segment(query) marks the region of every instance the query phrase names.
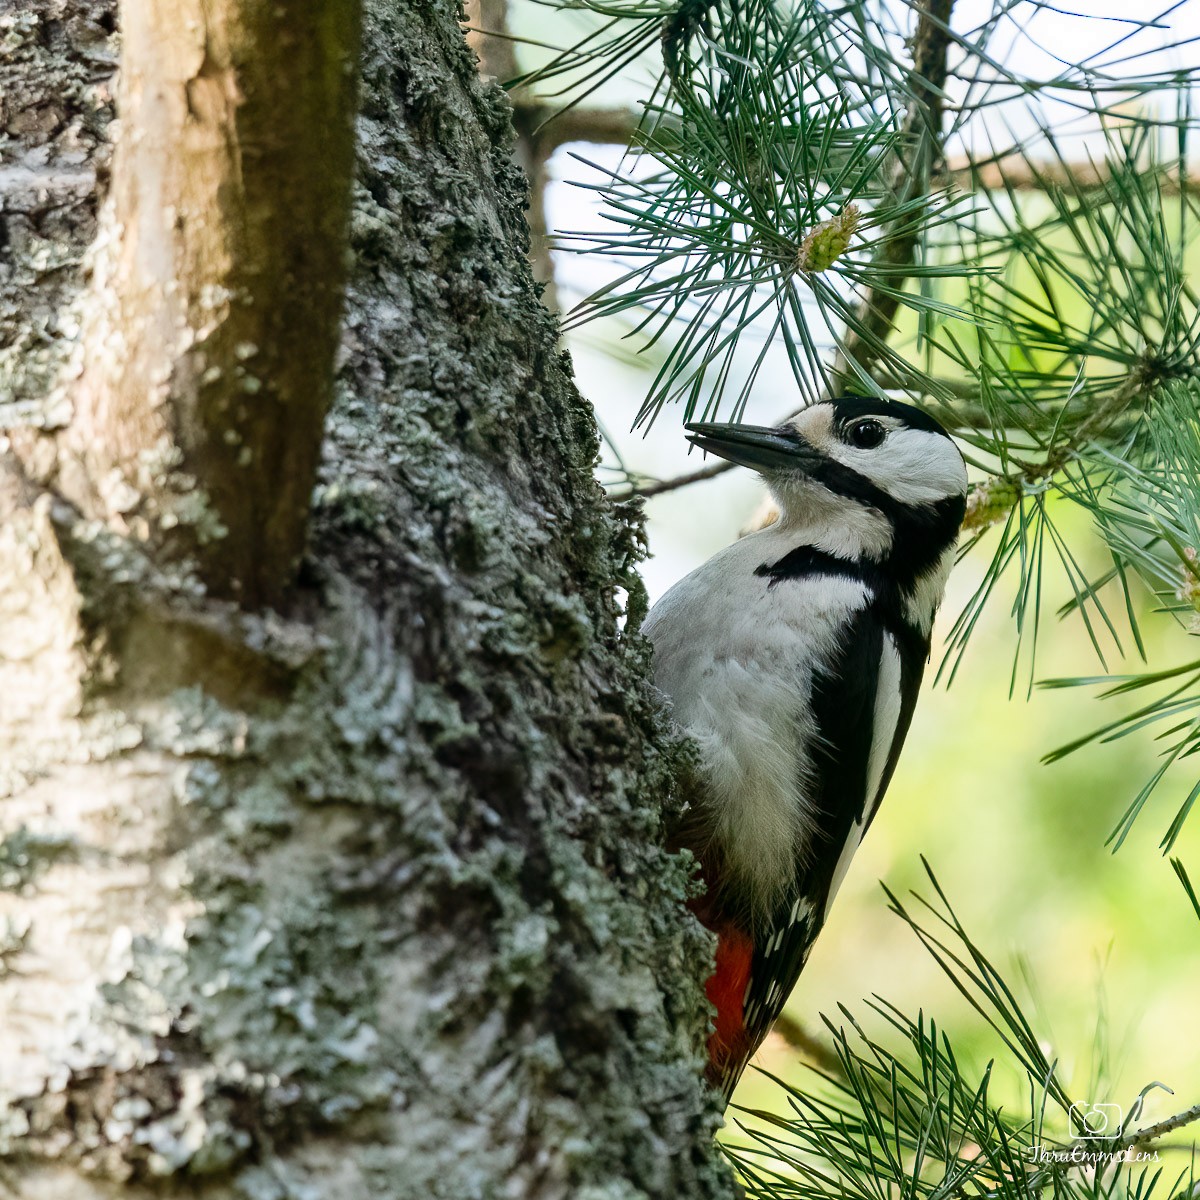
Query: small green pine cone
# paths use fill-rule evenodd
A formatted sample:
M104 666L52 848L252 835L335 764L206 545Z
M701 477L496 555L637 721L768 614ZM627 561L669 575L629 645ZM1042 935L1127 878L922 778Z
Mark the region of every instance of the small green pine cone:
M965 530L983 529L1004 518L1021 499L1023 492L1020 481L1003 477L995 477L973 486L969 492L963 526Z
M1176 597L1189 605L1200 614L1200 568L1196 549L1192 547L1184 547L1184 554L1187 560L1182 566L1182 582L1176 590Z
M858 208L853 204L848 204L835 216L815 226L807 235L801 244L797 258L798 269L804 272L813 273L826 270L844 254L858 225L860 217Z

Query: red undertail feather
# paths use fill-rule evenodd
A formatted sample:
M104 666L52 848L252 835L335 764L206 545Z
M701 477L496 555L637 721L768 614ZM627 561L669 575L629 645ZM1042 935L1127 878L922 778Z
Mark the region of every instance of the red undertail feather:
M715 1026L707 1044L710 1060L709 1076L716 1085L726 1091L730 1067L737 1063L738 1074L746 1056L746 1036L743 1003L751 970L753 943L747 935L734 928L727 926L719 931L714 973L706 983L706 992L709 1000L716 1008Z

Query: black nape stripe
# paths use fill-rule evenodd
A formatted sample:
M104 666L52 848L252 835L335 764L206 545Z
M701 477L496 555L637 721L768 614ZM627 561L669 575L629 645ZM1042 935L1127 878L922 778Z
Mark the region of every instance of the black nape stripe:
M894 512L889 514L893 529L893 539L886 561L887 569L895 576L902 587L909 589L955 542L966 511L966 495L956 495L925 505L896 505Z
M811 577L815 575L835 575L866 582L866 573L870 564L863 561L841 558L811 545L800 545L773 564L764 563L754 570L756 575L769 577L768 587L772 587L785 580Z
M803 545L795 548L774 563L762 563L754 573L768 579L768 589L783 582L821 576L843 578L861 582L867 589L869 600L866 611L873 612L885 629L892 633L903 653L918 655L918 661L924 661L929 655L929 639L909 618L904 607L904 591L898 578L889 568L888 561L878 562L866 558L848 559L834 555L810 545Z

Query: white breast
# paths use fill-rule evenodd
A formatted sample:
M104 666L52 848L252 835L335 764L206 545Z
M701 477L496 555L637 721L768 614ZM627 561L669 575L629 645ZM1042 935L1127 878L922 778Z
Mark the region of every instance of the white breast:
M655 645L656 683L672 702L676 721L698 742L708 787L703 816L714 840L723 848L730 882L751 897L758 914L767 915L793 881L797 858L804 856L810 839L805 782L810 769L807 750L815 733L808 706L814 671L831 657L847 618L867 603L866 587L856 580L821 575L769 588L767 578L753 574L759 564L775 562L797 544L795 533L768 529L733 544L674 586L652 609L643 628Z

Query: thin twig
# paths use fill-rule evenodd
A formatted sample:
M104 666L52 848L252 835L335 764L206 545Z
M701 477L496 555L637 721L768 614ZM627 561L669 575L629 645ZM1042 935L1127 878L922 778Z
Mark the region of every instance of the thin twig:
M845 1073L841 1061L831 1046L810 1032L798 1021L785 1012L778 1017L772 1027L772 1032L777 1035L793 1050L799 1053L804 1060L819 1068L827 1074L844 1077Z
M1144 1145L1177 1130L1200 1120L1200 1103L1184 1111L1118 1139L1116 1148L1124 1149Z
M618 145L626 148L632 143L642 120L641 114L633 109L618 107L576 107L556 113L551 107L531 97L522 96L515 100L514 107L520 113L528 113L542 147L548 156L563 145L574 143L590 143Z
M624 501L636 496L647 498L671 492L721 475L732 469L735 463L723 462L667 479L632 485L627 491L612 494L615 501ZM954 411L960 428L988 428L990 423L985 411L979 407L956 407ZM972 385L951 380L938 380L939 384L948 392L960 398L979 395L977 386L972 392ZM877 381L884 390L908 390L905 384L896 376L879 376ZM802 410L796 409L787 414L778 424L793 419Z
M1102 161L1063 162L1055 159L1033 162L1023 155L1009 154L979 160L951 159L944 172L936 172L932 181L936 187L951 185L966 191L992 191L1045 192L1047 184L1071 191L1107 188L1112 176L1108 165ZM536 125L541 144L549 154L571 143L611 144L626 147L633 142L643 120L642 112L632 107L603 107L581 106L559 111L530 92L509 93L515 111ZM1175 195L1181 190L1200 191L1200 172L1184 176L1164 171L1159 184L1161 195ZM468 34L484 32L467 26ZM488 37L500 36L488 30Z
M912 41L912 68L909 76L912 99L900 133L897 165L892 186L898 204L906 204L928 191L929 176L941 164L942 150L943 89L947 78L947 51L951 39L948 31L954 0L919 0L917 24ZM920 215L909 211L880 246L874 265L887 270L887 291L870 287L861 301L837 355L830 376L835 389L852 374L850 364L855 362L862 371L869 371L879 356L879 348L892 330L900 293L908 277L901 272L913 265L919 237ZM926 169L918 169L923 158Z
M735 464L728 462L720 462L671 479L636 485L624 492L612 494L613 502L621 502L636 497L647 498L667 493L692 484L710 479L725 473L733 468Z

